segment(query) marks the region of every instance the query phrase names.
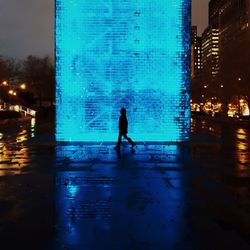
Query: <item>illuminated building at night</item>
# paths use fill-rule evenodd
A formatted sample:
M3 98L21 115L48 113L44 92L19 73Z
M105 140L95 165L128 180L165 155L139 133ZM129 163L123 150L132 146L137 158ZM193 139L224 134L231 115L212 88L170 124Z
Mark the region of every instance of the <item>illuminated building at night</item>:
M221 58L220 62L225 86L228 94L231 95L235 92L232 87L238 84L239 95L244 95L248 92L250 96L249 90L250 74L249 62L250 54L250 31L249 27L250 21L250 0L231 0L226 2L221 6L219 18L220 30L220 46Z
M56 137L58 141L115 141L117 137L117 126L120 108L126 108L129 122L129 134L137 141L184 141L188 139L190 122L189 99L190 55L190 0L156 0L146 1L124 0L119 1L75 0L56 0L56 78L57 82L56 91Z
M202 69L202 42L201 37L197 35L197 26L192 26L191 29L191 77L192 79L201 73Z
M209 5L209 11L208 15L209 19L209 25L215 28L219 28L219 18L221 7L229 0L210 0Z
M249 57L250 59L250 31L249 27L250 21L250 0L211 0L209 4L209 20L210 26L217 27L219 31L219 85L224 86L223 91L224 95L228 98L238 95L245 96L248 91L250 93L249 85L250 79Z
M208 26L205 30L202 35L202 55L203 73L208 82L212 82L215 79L219 72L219 30L214 28L210 26Z

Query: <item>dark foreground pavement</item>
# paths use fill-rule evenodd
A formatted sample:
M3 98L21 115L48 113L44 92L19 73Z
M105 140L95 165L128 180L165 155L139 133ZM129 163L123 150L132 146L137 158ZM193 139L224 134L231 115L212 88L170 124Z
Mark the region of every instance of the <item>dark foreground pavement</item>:
M135 153L131 153L127 144L124 144L120 154L113 150L113 145L103 144L55 144L51 136L52 132L47 124L35 125L33 119L32 124L0 129L0 200L0 250L19 249L46 249L99 250L104 249L124 250L209 249L250 249L250 159L249 155L250 135L249 128L240 125L216 124L207 121L193 120L191 143L185 144L154 145L146 143L138 145Z

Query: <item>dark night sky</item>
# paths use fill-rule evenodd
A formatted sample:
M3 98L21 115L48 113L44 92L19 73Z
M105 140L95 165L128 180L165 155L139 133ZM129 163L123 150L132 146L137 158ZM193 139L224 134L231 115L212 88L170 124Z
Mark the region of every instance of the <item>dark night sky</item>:
M18 58L23 58L29 54L42 56L45 55L53 56L53 45L54 39L53 35L54 11L54 0L0 0L0 55L3 55ZM209 0L192 0L192 23L198 25L200 34L207 24L207 9Z

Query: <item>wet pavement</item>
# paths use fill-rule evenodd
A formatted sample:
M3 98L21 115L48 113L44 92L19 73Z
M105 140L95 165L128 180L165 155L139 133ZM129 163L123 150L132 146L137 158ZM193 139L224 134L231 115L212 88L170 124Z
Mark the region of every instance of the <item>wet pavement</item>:
M224 124L198 119L192 121L191 142L184 144L161 144L155 145L144 143L137 145L135 154L131 152L128 146L125 142L119 155L115 152L112 144L54 143L53 127L45 123L37 123L34 119L29 123L0 129L0 249L48 249L97 250L102 249L119 250L212 249L250 249L250 130L249 126Z

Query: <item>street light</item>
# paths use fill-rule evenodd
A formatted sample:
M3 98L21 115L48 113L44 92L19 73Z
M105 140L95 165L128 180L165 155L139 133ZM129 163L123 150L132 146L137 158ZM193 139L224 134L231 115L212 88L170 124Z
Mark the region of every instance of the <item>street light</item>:
M23 82L20 86L21 89L24 90L26 89L26 84L24 83Z
M8 94L9 93L11 95L16 96L18 94L13 90L9 90Z
M4 86L8 86L8 82L7 81L3 81L2 84Z

